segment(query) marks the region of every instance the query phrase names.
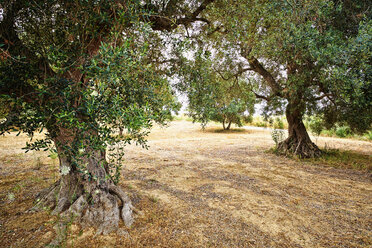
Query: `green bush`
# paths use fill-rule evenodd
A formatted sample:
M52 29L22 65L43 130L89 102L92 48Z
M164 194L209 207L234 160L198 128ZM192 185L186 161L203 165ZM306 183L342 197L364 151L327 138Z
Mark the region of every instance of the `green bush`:
M273 128L276 129L284 129L284 124L282 118L278 117L276 117L274 122L273 124Z
M243 117L244 124L245 123L252 123L253 121L253 116L251 115L247 115Z
M368 140L372 140L372 130L368 131L365 135L366 136Z
M310 116L307 121L307 125L313 135L317 137L320 136L321 133L324 128L324 126L323 122L321 118L316 116Z
M349 127L345 126L339 126L341 127L337 127L335 133L337 137L343 138L349 136L351 133L351 131Z
M268 125L268 123L263 121L258 121L260 122L256 122L255 125L255 126L260 127L267 127Z

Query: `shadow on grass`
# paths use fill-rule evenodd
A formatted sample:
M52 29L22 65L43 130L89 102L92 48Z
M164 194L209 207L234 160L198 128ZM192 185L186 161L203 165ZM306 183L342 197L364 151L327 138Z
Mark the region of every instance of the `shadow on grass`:
M323 155L317 158L301 158L289 154L285 155L278 154L276 147L272 147L264 152L272 154L279 156L284 156L299 161L310 163L314 165L320 165L328 166L341 169L350 169L372 173L372 155L368 155L350 151L344 151L336 149L322 149Z
M256 131L254 130L249 130L242 128L232 128L228 130L225 130L221 128L207 128L203 130L201 130L202 132L213 133L221 133L225 134L234 133L242 133L240 134L247 133L245 134L253 133Z
M349 151L341 151L337 149L329 149L324 151L323 149L324 155L319 158L304 159L306 161L314 164L318 164L320 163L327 166L331 166L337 168L348 169L352 169L365 171L372 172L372 155L367 155Z

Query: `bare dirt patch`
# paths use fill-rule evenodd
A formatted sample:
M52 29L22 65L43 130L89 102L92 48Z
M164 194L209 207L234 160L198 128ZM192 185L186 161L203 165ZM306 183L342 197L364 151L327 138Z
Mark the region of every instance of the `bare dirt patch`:
M167 128L156 127L149 137L149 151L135 146L128 146L121 187L129 191L134 204L141 212L132 229L105 236L94 236L94 230L83 230L76 225L69 225L68 234L64 244L68 247L339 247L370 247L372 243L372 179L370 171L334 168L326 161L304 161L276 156L266 151L275 144L271 139L269 131L244 129L240 131L221 132L216 125L201 131L199 125L183 121L175 121ZM48 211L41 213L26 213L38 191L55 180L59 176L55 161L42 153L22 153L25 137L12 135L0 138L0 247L43 247L56 237L56 231L53 227L59 218L49 215ZM372 151L372 144L368 142L320 137L317 143L322 147L327 143L328 147L351 150L368 158L359 162L366 163L366 169L372 162L368 159Z

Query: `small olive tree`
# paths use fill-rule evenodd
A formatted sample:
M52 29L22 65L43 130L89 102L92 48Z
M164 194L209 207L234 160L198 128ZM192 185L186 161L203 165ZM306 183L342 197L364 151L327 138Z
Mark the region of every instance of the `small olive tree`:
M212 66L211 55L208 51L198 51L195 56L195 60L187 60L183 66L184 72L181 83L177 86L181 91L185 93L188 99L188 114L193 120L201 123L203 127L210 121L214 121L222 123L223 129L228 131L231 127L231 124L235 124L239 127L243 125L244 119L248 118L253 115L254 111L255 97L248 87L245 81L234 79L225 79L214 70Z

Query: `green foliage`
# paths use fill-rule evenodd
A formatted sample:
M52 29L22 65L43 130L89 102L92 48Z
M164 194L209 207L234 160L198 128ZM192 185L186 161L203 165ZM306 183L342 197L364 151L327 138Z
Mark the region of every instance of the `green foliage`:
M284 129L284 124L282 120L282 118L278 117L277 116L273 122L273 128L276 129Z
M288 127L285 116L275 116L271 117L268 119L264 116L255 116L253 117L252 117L251 121L247 122L246 123L252 126L269 128L278 129L285 129Z
M262 127L268 127L269 123L262 121L258 121L260 122L256 122L252 123L255 125L253 126Z
M345 123L341 124L337 123L337 124L330 128L327 128L324 122L324 118L323 117L315 116L308 116L306 119L305 124L307 128L309 128L313 135L317 138L320 136L326 136L344 138L351 138L363 140L371 140L372 138L371 133L372 135L372 131L368 130L364 133L360 134L351 128L346 124Z
M182 82L178 84L178 88L187 95L189 104L188 109L188 114L194 121L201 122L203 127L210 121L214 121L222 123L225 129L229 129L232 122L238 126L242 126L245 119L250 118L254 111L255 98L245 81L227 80L221 77L213 68L213 59L208 51L198 51L195 60L188 60L183 67Z
M308 117L306 122L307 126L310 130L313 135L317 137L319 137L321 133L324 128L324 126L323 119L321 117L317 116L312 116Z
M159 68L155 63L151 63L153 54L149 49L151 43L155 38L149 23L140 21L148 14L139 1L128 1L125 6L114 1L43 1L39 3L32 1L19 1L13 6L13 1L7 1L6 13L14 8L20 8L16 13L10 12L5 16L12 19L0 23L1 53L10 56L0 58L0 102L6 102L6 114L1 114L0 134L10 131L14 127L28 134L32 140L25 146L27 150L50 150L57 153L61 157L68 157L73 167L85 174L89 180L95 179L87 169L87 160L98 152L110 151L107 156L112 178L117 182L124 153L124 146L133 142L146 148L146 137L154 121L163 124L171 117L171 113L180 108L164 73L159 73ZM118 139L116 133L117 127L124 127L128 134L125 139ZM47 131L45 139L39 140L32 139L35 132L42 132ZM5 43L3 39L13 39L14 44ZM17 20L17 27L11 24ZM70 173L66 169L61 173ZM102 167L106 162L100 161Z
M337 137L339 137L343 138L349 136L351 133L351 131L349 127L347 126L339 126L338 128L337 126L335 133Z
M347 123L352 130L360 133L370 128L372 121L372 66L371 62L372 52L372 20L360 21L357 36L349 38L348 42L334 48L331 59L333 64L338 65L333 67L328 70L331 81L329 85L331 91L338 95L335 101L337 107L329 106L326 109L326 119L333 123L340 122Z
M253 121L253 115L247 115L249 116L244 116L243 118L243 122L246 123L252 123Z
M365 135L366 136L368 140L372 141L372 131L368 131Z

